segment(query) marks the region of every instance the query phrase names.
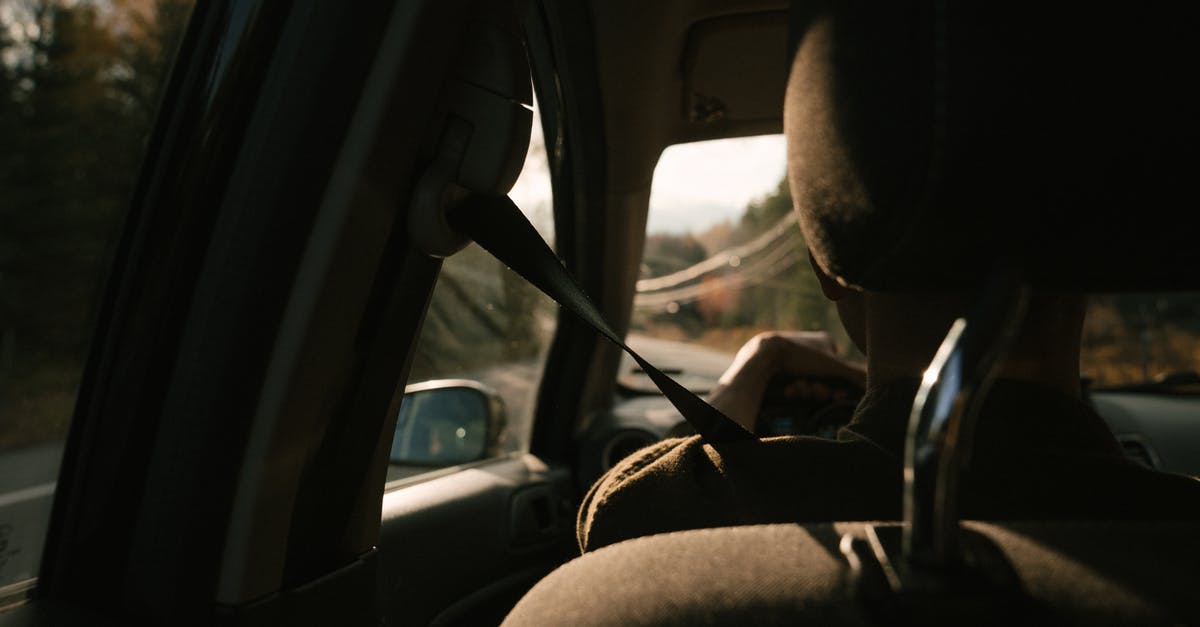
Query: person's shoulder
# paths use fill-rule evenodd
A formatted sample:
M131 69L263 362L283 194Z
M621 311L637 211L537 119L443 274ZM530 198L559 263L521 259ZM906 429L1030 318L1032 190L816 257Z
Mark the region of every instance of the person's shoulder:
M577 539L583 552L627 538L645 534L621 530L644 526L645 520L623 515L623 504L636 498L651 484L660 485L680 479L683 460L698 454L704 445L698 436L668 439L646 447L621 460L593 484L581 503L577 521Z
M787 515L803 515L808 509L817 510L832 500L843 481L821 482L807 479L816 476L849 478L856 470L877 465L866 445L805 437L791 436L725 444L715 447L693 437L666 440L638 451L615 466L595 483L582 502L577 521L577 537L581 550L587 551L633 537L690 529L782 520Z

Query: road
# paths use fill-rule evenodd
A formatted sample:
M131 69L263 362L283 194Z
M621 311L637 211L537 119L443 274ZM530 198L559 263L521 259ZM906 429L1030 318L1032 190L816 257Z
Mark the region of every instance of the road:
M627 338L627 343L645 359L688 389L699 394L708 392L733 360L733 355L722 351L684 342L660 339L631 333ZM624 355L617 381L628 388L645 392L656 392L657 388L637 367L631 357Z
M62 451L61 442L0 453L0 587L35 576L49 519Z

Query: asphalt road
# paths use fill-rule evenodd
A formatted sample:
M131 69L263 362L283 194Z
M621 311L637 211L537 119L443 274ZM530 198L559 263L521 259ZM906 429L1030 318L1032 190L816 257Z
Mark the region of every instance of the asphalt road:
M626 342L645 359L691 391L701 394L709 391L733 360L732 354L698 345L635 334L630 334ZM640 372L632 358L625 354L617 379L622 385L639 391L656 392L656 388L649 378Z
M0 587L35 576L49 519L63 445L56 443L0 453Z

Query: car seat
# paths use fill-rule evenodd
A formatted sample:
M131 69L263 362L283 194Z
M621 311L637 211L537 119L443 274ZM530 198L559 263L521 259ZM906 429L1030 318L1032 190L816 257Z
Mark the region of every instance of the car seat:
M967 405L977 400L992 344L1014 320L1009 307L1028 289L1096 291L1179 290L1200 288L1200 251L1187 224L1199 139L1197 95L1187 82L1197 59L1197 10L1189 6L988 3L908 2L795 2L792 11L795 60L788 88L795 100L788 158L804 162L805 182L793 186L794 201L809 207L808 245L816 261L846 284L878 291L944 289L983 285L997 303L992 320L966 319L977 334L953 338L944 346L960 352L964 381L948 391ZM508 616L505 625L604 625L972 623L1186 624L1200 622L1194 590L1200 579L1200 522L959 522L945 491L922 491L916 478L905 522L881 523L780 524L685 531L635 539L590 552L561 567L534 587ZM954 437L928 437L908 445L935 444L931 468L908 467L930 478L958 472ZM918 405L914 413L938 427L937 407ZM952 365L942 360L930 372L945 374Z

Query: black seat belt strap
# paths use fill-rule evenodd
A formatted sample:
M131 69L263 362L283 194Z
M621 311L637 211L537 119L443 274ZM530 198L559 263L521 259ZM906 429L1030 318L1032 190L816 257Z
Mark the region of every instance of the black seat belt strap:
M447 211L447 219L451 227L466 235L523 278L628 353L704 440L711 444L756 439L753 434L656 368L628 346L606 321L581 287L515 204L506 196L473 195Z

